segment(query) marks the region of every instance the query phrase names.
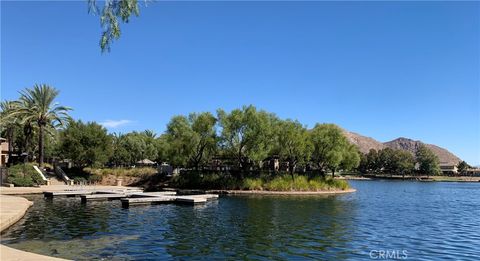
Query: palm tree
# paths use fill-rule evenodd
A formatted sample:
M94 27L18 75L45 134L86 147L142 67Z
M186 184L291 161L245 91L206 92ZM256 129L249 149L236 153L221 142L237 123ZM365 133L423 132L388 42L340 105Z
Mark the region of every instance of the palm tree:
M8 143L9 150L8 153L9 157L9 161L12 159L13 145L14 128L18 125L18 119L14 117L11 116L17 107L15 102L11 101L1 101L0 104L0 119L2 123L2 129L6 130L5 131L5 133Z
M150 138L155 139L157 135L153 130L148 130L148 129L144 131L143 134L148 138Z
M20 92L21 96L17 103L17 107L12 114L19 117L22 123L35 123L38 128L38 164L42 167L44 159L44 141L45 131L51 128L55 129L66 124L70 118L67 112L72 109L64 106L59 106L58 103L54 103L55 98L58 96L59 92L58 90L45 84L40 85L36 85L31 89L26 89Z

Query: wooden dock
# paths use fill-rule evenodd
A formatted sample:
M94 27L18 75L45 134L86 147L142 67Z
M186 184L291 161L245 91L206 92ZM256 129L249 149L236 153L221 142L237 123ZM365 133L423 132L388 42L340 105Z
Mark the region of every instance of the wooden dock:
M89 195L95 193L92 191L82 191L78 190L80 191L61 191L47 192L49 191L43 192L45 198L52 198L56 196L62 196L73 197L83 195Z
M146 192L136 189L122 189L100 190L84 190L81 189L77 190L53 191L44 191L44 197L52 199L59 196L74 197L80 197L82 203L86 203L89 201L112 200L120 200L123 207L127 208L131 205L152 204L172 203L193 204L205 203L209 200L217 199L219 195L215 194L182 195L177 195L176 191Z
M73 197L85 195L100 194L126 194L139 193L143 193L143 190L135 189L122 189L102 190L85 190L79 189L80 190L75 190L53 191L47 191L43 192L45 198L53 198L58 196L62 196Z
M135 197L123 198L121 199L122 207L127 208L131 205L150 204L154 204L171 203L173 202L187 204L193 204L206 203L208 200L217 199L219 195L209 194L202 194L200 195L184 195L186 196L180 195L165 196L147 197Z
M80 195L81 201L82 203L86 203L88 201L109 200L125 198L127 195L123 193L119 194L113 193L108 194L106 193L104 194L88 194Z

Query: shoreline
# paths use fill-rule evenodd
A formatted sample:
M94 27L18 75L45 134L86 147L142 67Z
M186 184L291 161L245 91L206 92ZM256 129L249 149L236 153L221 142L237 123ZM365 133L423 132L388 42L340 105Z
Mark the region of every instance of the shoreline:
M351 188L344 190L319 191L278 191L256 190L208 190L204 192L209 193L227 195L288 195L294 196L299 195L331 195L344 194L356 192L356 189Z
M371 175L367 176L342 176L342 179L347 180L365 180L369 181L374 180L384 180L407 181L430 182L460 182L465 183L463 182L475 183L480 182L480 177L472 177L462 176L458 177L444 176L432 176L428 177L404 176L406 177L398 176L376 176Z
M10 227L24 217L28 210L34 203L22 197L16 196L11 196L0 194L0 233ZM0 260L30 260L35 261L52 260L65 261L66 259L57 258L24 251L16 249L0 244Z
M45 191L52 191L75 190L107 190L113 187L121 189L121 188L126 189L138 188L139 187L119 186L113 186L99 185L97 186L93 185L85 186L81 186L73 185L75 186L63 185L57 185L43 186L36 187L0 187L0 195L22 195L37 194L41 194Z

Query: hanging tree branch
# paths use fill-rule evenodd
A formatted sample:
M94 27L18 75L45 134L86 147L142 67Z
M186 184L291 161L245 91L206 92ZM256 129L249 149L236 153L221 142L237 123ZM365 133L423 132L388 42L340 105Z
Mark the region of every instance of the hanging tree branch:
M88 0L88 9L89 13L97 14L100 15L100 21L102 29L102 32L99 44L102 52L110 51L112 42L119 39L121 35L120 22L128 23L132 15L139 16L139 5L137 0L106 0L104 6L100 9L97 4L97 0Z

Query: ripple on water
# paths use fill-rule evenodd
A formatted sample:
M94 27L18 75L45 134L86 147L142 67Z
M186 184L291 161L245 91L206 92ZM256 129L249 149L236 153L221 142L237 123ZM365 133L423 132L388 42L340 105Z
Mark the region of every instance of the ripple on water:
M457 184L439 183L371 181L352 181L352 185L357 189L357 193L330 197L278 197L274 196L258 197L222 197L218 200L201 206L167 205L140 206L122 210L119 201L93 202L83 205L76 198L62 198L46 200L39 196L30 196L36 202L24 218L2 235L2 243L16 248L43 254L79 260L103 259L112 260L179 259L193 258L202 260L225 259L287 260L294 259L367 259L371 250L406 250L411 258L417 260L477 260L480 255L480 234L478 229L480 225L480 184L461 183Z

